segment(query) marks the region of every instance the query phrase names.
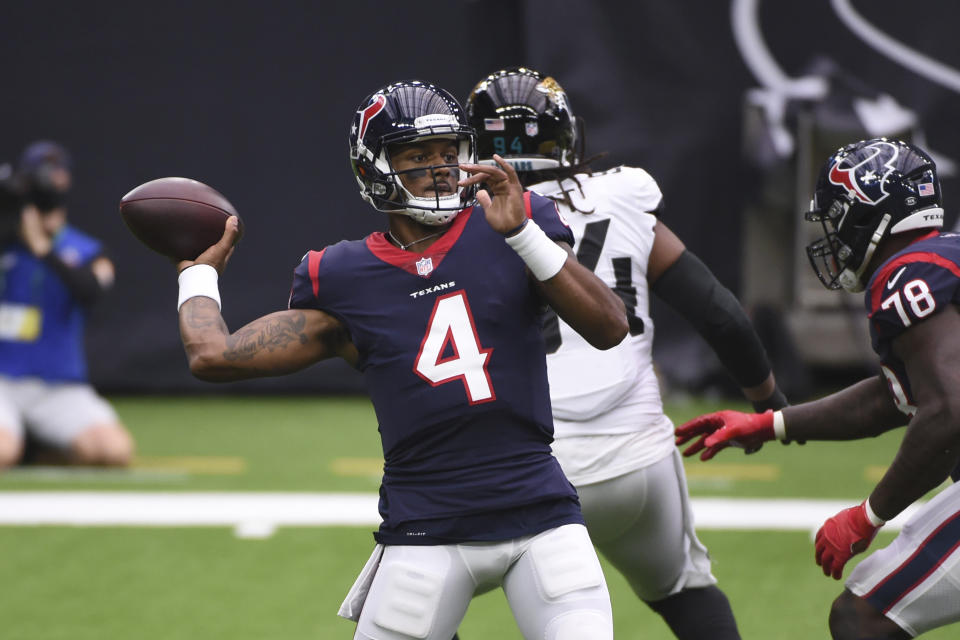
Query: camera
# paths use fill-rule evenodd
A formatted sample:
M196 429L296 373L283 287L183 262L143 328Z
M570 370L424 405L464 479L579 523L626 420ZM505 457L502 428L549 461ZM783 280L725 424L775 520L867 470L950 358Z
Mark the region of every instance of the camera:
M60 166L53 163L44 163L21 176L21 189L24 197L29 203L34 205L42 213L46 213L64 205L67 191L59 185L55 173L63 170Z
M67 149L58 143L47 140L41 140L30 144L21 155L16 174L23 198L38 209L43 214L64 206L70 185L71 157Z

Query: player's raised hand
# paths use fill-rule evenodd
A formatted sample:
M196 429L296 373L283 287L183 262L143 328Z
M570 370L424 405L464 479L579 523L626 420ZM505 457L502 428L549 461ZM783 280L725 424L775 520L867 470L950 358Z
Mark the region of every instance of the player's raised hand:
M498 166L465 163L460 165L460 169L472 175L459 181L460 186L467 186L484 183L494 197L483 190L478 191L477 200L484 210L488 224L498 233L506 234L520 226L524 221L526 214L523 198L523 187L514 168L496 153L493 157Z
M676 428L676 444L680 446L695 438L698 438L683 452L683 456L691 456L702 451L701 460L709 460L723 449L732 446L743 448L749 454L761 449L762 443L776 439L773 424L773 411L769 410L760 414L750 414L729 410L725 410L701 416L685 423Z
M188 267L198 264L206 264L214 267L218 273L222 274L233 251L239 234L239 217L231 216L226 220L224 232L219 241L204 251L194 260L185 260L177 262L177 271L181 272Z
M815 562L822 567L824 575L831 576L837 580L841 579L844 566L851 557L866 550L876 535L880 527L871 523L866 511L866 501L860 505L846 509L826 520L817 533L815 540Z

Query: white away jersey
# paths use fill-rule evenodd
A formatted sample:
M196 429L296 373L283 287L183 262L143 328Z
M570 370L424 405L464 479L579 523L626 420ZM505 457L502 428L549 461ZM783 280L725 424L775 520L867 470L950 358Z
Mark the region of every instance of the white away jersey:
M648 259L654 240L655 211L663 197L654 179L642 169L622 166L594 175L581 174L563 181L547 181L528 187L554 201L573 231L577 258L622 298L627 310L631 331L620 345L607 351L596 350L563 321L552 315L545 324L548 372L555 427L555 437L638 434L643 432L642 442L630 440L651 464L673 450L673 425L664 415L652 359L653 324L649 314L649 294L646 276Z

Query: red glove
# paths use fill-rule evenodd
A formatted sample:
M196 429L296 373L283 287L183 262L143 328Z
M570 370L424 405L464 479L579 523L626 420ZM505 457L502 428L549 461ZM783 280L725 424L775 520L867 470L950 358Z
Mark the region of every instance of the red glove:
M822 567L824 575L831 576L837 580L841 578L844 566L851 557L866 550L882 525L874 525L866 513L866 501L860 505L846 509L826 520L817 533L815 540L815 562Z
M683 452L683 456L691 456L702 450L701 460L709 460L721 450L729 446L743 447L748 454L759 450L763 443L776 439L773 424L773 410L768 410L760 414L750 414L729 410L725 410L698 417L676 428L676 444L679 446L698 436L700 438Z

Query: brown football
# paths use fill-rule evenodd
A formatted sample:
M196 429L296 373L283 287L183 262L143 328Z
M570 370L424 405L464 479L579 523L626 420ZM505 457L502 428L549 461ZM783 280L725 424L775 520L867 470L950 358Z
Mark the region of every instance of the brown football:
M234 207L222 194L205 184L188 178L178 177L165 177L147 182L133 189L121 199L119 206L121 216L129 229L141 242L151 249L174 260L193 260L222 237L227 217L238 214ZM242 220L239 225L238 241L243 232Z

